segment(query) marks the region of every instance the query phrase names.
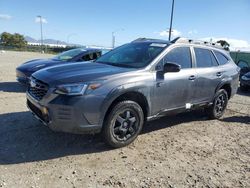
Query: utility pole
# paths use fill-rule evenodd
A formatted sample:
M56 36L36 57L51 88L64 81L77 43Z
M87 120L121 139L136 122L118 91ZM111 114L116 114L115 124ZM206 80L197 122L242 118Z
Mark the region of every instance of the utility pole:
M170 23L169 36L169 42L171 40L172 26L173 19L174 5L174 0L172 0L172 5L171 18Z
M115 46L115 37L114 33L116 32L112 32L112 48L116 47Z
M76 33L72 33L68 35L67 36L67 44L68 46L70 42L70 38L73 36L78 35Z
M43 34L42 21L42 16L39 15L37 16L40 20L40 25L41 39L41 53L43 53Z
M115 46L116 38L115 37L115 33L119 31L124 31L124 29L122 28L120 29L118 29L112 32L112 48L116 47Z

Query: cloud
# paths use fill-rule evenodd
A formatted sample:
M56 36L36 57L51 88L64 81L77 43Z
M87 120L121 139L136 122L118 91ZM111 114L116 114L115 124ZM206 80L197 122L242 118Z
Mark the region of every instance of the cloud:
M12 16L5 14L0 14L0 20L9 20L13 17Z
M228 38L224 37L218 38L220 37L205 37L207 38L203 38L200 40L208 41L217 42L219 40L223 40L227 41L230 45L230 50L234 51L237 50L246 51L250 51L250 43L247 41L239 39Z
M189 35L198 34L198 31L196 29L188 31L188 33Z
M181 36L182 33L179 31L175 29L172 30L172 35L171 33L172 37L177 37ZM165 36L163 37L168 36L169 36L169 30L165 30L167 31L155 32L157 33L161 36Z
M40 23L40 17L36 17L35 20L36 23ZM42 23L46 23L44 24L48 23L46 19L45 18L41 18Z

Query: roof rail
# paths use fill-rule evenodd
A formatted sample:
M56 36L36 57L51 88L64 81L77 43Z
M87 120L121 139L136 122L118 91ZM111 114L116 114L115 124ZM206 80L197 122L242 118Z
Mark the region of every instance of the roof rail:
M206 41L198 40L189 39L185 38L178 37L174 39L170 42L173 43L185 43L194 44L198 44L203 45L210 46L222 49L225 49L218 43L214 43Z

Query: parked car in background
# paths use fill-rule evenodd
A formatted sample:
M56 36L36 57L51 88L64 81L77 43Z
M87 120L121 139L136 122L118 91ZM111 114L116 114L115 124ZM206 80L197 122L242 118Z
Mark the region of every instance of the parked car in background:
M249 72L245 74L240 77L240 88L242 91L246 91L250 89L250 72Z
M239 60L237 64L238 66L239 68L240 66L240 77L239 75L240 83L240 89L243 91L245 91L249 89L250 87L250 82L249 84L250 80L249 78L250 74L250 66L246 61L240 60Z
M28 84L31 74L41 69L52 66L70 63L76 62L89 61L94 60L101 56L102 54L106 53L107 50L95 49L76 48L76 49L69 50L62 53L50 59L37 59L26 62L16 68L16 75L17 81L24 84Z
M199 108L204 108L210 118L219 118L223 116L229 99L232 98L237 91L239 78L239 69L226 51L213 45L206 43L198 43L195 41L183 39L177 39L171 42L169 41L142 38L114 49L102 56L92 63L79 63L64 65L43 69L32 74L30 87L27 92L27 106L38 119L53 130L80 134L83 133L96 133L101 132L106 143L113 147L122 147L127 145L134 141L142 129L145 122L169 114L184 112Z
M240 66L240 79L241 77L242 76L247 73L250 72L250 64L249 66L248 62L241 60L239 60L237 64L238 66L239 68Z

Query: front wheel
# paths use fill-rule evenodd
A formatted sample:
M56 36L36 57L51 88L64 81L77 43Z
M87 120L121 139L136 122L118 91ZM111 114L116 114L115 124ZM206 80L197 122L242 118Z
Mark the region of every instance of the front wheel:
M117 148L125 146L129 144L134 141L140 132L143 126L144 122L144 116L143 111L139 104L133 101L123 101L116 104L108 115L104 123L103 131L102 132L105 142L109 145L115 148Z
M222 117L224 113L227 106L228 100L228 95L226 91L227 90L221 89L215 94L215 95L213 103L211 107L209 107L208 112L209 117L213 119L218 119Z

